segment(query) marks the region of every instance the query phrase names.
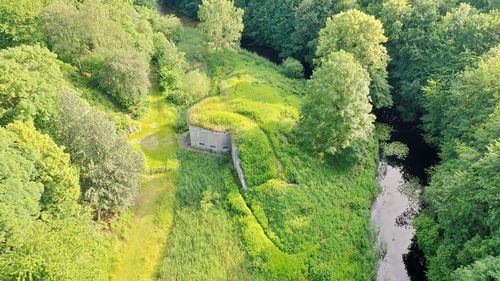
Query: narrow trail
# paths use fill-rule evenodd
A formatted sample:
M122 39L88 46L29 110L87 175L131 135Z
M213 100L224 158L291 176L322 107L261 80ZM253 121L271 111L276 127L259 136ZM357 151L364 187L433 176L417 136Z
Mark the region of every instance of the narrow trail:
M176 152L178 148L175 133L172 129L170 122L174 119L173 109L166 104L161 96L151 95L150 100L150 107L147 116L137 122L141 130L137 133L130 136L129 140L132 145L144 152L147 167L147 171L144 176L141 190L135 199L134 208L134 214L123 241L119 243L119 254L116 268L112 280L121 281L143 281L156 280L155 276L166 246L167 240L173 221L173 211L175 204L175 171L177 167ZM160 173L149 174L150 170L160 170Z

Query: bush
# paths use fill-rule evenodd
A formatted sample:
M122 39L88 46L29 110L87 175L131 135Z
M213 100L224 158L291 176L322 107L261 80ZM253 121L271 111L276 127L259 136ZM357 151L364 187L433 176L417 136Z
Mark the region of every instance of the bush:
M140 54L136 52L128 50L123 50L111 57L106 61L106 65L99 75L98 82L101 88L114 97L117 102L125 108L129 110L136 110L146 96L150 85L149 78L148 79L149 66L145 58Z
M188 66L188 64L183 53L178 50L174 43L170 42L172 41L165 40L164 44L161 48L156 51L160 52L157 54L158 78L161 90L166 91L171 90L177 90L182 88L182 82L183 76Z
M176 41L180 39L180 36L183 30L183 26L179 18L178 18L174 16L169 15L165 16L159 17L153 21L153 27L156 32L159 32L163 34L168 38L172 40Z
M173 91L169 94L169 98L177 104L184 105L191 104L207 96L209 92L210 88L210 81L206 75L198 70L194 70L185 74L184 78L184 82L181 88Z
M304 76L304 68L300 61L297 60L291 57L289 57L283 61L282 65L283 69L283 73L287 76L291 78L303 78Z

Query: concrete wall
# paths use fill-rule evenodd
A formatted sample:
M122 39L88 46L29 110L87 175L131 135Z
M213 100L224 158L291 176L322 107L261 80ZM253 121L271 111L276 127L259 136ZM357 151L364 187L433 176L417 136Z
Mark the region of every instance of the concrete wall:
M241 184L244 190L247 190L247 186L243 171L243 170L241 167L241 161L240 161L238 148L233 144L231 147L231 151L233 164L236 170Z
M214 152L219 153L223 153L231 150L231 136L229 132L219 132L213 131L190 125L189 126L189 130L190 140L191 146L197 148Z
M195 126L189 125L189 134L191 146L197 148L214 152L219 153L223 153L231 150L233 164L236 170L241 184L244 190L247 190L247 185L245 179L243 170L241 167L241 161L240 161L238 148L236 146L231 140L231 134L228 132L218 132L209 130Z

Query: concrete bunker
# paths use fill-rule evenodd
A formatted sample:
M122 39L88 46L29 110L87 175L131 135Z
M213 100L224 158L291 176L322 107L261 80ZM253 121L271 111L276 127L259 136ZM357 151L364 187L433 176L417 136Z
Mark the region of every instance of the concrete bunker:
M219 153L231 152L232 160L234 167L236 170L241 184L244 190L247 190L247 185L239 156L239 151L232 139L231 133L226 131L222 132L214 131L196 126L189 125L189 134L190 146L195 148L209 151Z
M228 132L222 132L214 131L191 125L189 125L189 135L191 146L199 149L211 151L217 153L223 153L231 151L231 134Z

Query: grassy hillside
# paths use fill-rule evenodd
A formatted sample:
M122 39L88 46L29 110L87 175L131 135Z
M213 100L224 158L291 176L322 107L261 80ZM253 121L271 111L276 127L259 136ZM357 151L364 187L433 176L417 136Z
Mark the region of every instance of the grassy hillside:
M369 218L369 209L378 189L375 179L375 144L368 160L357 166L346 166L342 163L325 163L303 151L293 140L292 129L297 120L303 89L303 81L285 78L280 67L245 51L209 55L204 52L202 39L194 28L187 28L179 46L191 63L207 71L215 84L213 94L221 94L204 100L192 107L189 116L191 123L211 129L232 131L241 152L242 163L250 188L248 192L242 192L232 170L224 160L217 167L211 168L206 159L193 155L189 161L206 163L194 168L189 168L190 179L201 177L192 171L209 174L212 179L190 184L190 199L196 201L197 209L206 199L201 194L217 190L216 204L225 215L229 214L236 224L240 239L248 257L249 269L255 280L368 280L374 275L376 259L373 244L373 234ZM167 272L178 271L177 265L186 270L193 268L202 268L206 258L221 251L221 246L209 247L203 246L206 241L179 256L174 250L198 243L187 243L185 235L178 234L182 239L173 239L169 245L163 267L163 280L207 280L198 275L191 274L170 276ZM176 221L173 233L184 231L196 236L211 230L209 237L224 237L219 231L228 234L235 230L230 227L205 228L211 224L201 223L201 233L191 233L193 221L186 220L188 209L177 207L180 220ZM209 271L210 276L225 276L216 280L242 280L226 272L227 266L216 261L213 266L226 273L222 275ZM233 233L226 247L236 251L237 242ZM223 172L223 181L219 178Z

